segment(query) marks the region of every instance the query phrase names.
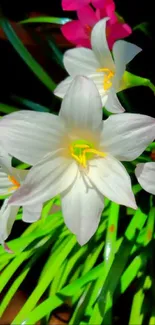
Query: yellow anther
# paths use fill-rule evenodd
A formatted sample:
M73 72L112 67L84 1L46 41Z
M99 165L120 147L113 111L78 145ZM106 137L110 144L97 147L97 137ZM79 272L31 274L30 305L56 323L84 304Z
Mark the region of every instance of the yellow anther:
M84 150L84 154L88 153L92 153L96 155L101 157L105 157L106 155L106 153L98 151L99 150L94 149L90 148L92 149L88 149Z
M97 72L107 72L112 71L108 68L99 68L98 67Z
M85 144L76 144L75 143L74 148L82 148L80 149L90 148L90 146Z
M71 152L71 156L80 164L81 164L81 157L79 157L76 155L72 153Z
M20 183L16 180L14 176L10 176L10 174L8 177L9 181L14 185L7 190L10 191L16 190L20 187Z
M114 72L107 68L101 68L97 69L97 72L104 72L107 74L104 76L103 85L104 90L107 90L111 88L112 84L111 79L113 78L114 74Z
M88 162L86 161L94 157L92 156L95 155L100 157L104 157L107 155L103 152L101 152L97 150L92 148L91 145L85 144L72 144L74 145L70 146L70 151L71 155L79 164L80 165L84 168L86 168L87 163ZM77 148L82 150L78 151L80 152L75 152Z

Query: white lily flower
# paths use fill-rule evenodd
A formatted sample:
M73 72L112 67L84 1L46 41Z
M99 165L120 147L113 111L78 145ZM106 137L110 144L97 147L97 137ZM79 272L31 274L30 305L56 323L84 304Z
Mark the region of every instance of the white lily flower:
M142 50L137 46L123 40L116 41L113 47L113 58L110 52L106 38L106 23L109 18L105 18L97 23L92 30L91 39L92 50L85 48L81 47L72 49L67 51L64 56L64 65L67 71L70 76L68 77L58 85L54 92L56 96L63 98L70 84L75 76L80 75L86 76L93 80L95 83L101 96L102 104L109 112L116 113L123 113L124 109L118 99L116 93L122 89L123 81L123 75L125 71L127 64Z
M151 194L155 195L155 162L150 162L146 163L142 163L138 164L135 170L135 173L138 181L144 190Z
M6 154L4 156L4 150L3 153L1 151L2 157L0 154L0 195L7 195L15 193L19 189L25 178L28 172L29 171L23 170L21 170L13 168L11 164L11 158L10 156ZM9 199L6 199L3 204L0 210L0 244L4 245L4 241L7 239L10 234L18 212L19 208L19 206L12 206L8 205L8 203ZM29 205L23 207L23 218L22 216L23 221L28 222L33 222L39 219L42 208L42 204L41 204Z
M102 211L104 207L104 196L117 203L131 207L135 209L137 208L131 186L131 180L126 170L119 160L125 161L129 161L138 157L155 137L155 119L148 116L137 114L119 114L111 116L104 122L102 120L102 106L100 97L97 89L95 85L91 80L84 77L76 77L69 89L62 103L60 114L56 118L53 114L28 111L22 111L13 113L4 117L0 121L0 131L3 135L1 139L6 145L9 152L18 159L34 162L42 154L43 158L34 166L30 170L23 184L17 192L11 197L10 204L14 205L37 204L37 202L43 202L59 194L61 195L63 213L65 222L68 227L77 237L78 242L82 245L88 241L97 229Z

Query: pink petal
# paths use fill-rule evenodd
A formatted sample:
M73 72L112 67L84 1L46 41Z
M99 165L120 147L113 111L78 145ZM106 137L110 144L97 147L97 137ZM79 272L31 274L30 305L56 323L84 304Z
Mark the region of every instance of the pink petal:
M81 21L76 20L74 21L72 21L65 24L61 27L61 30L65 38L72 43L76 45L84 46L85 47L89 47L89 38L87 34L86 35L85 30L80 22Z
M110 50L112 49L114 42L120 39L124 38L128 36L132 33L132 30L129 25L124 23L120 23L118 22L114 24L110 24L110 21L108 21L107 24L107 37L108 43Z
M89 6L86 6L78 10L77 13L78 17L80 21L83 25L84 26L88 25L92 27L97 23L98 19L97 19L95 11L88 5Z
M111 3L107 4L104 8L98 9L96 10L96 14L100 20L101 19L107 17L109 17L111 21L111 23L115 23L119 20L118 19L115 13L115 5L114 3Z
M89 38L87 39L82 38L84 39L80 39L79 38L78 43L76 47L82 47L91 48L91 43Z
M92 3L95 8L103 8L104 7L106 2L108 1L106 0L92 0Z
M125 23L121 23L117 22L116 24L111 25L111 34L113 34L113 36L115 39L115 40L123 38L129 36L132 32L132 30L129 25Z
M109 6L109 11L111 7L111 10L115 11L115 4L113 0L92 0L92 3L95 8L101 9L108 8Z
M90 0L62 0L62 6L63 10L71 11L73 10L77 10L86 5L89 4Z

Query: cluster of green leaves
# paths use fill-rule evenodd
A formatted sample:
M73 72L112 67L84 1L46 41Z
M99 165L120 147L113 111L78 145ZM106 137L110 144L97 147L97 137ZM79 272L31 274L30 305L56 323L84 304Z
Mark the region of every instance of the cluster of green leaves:
M40 319L43 324L47 324L51 314L56 308L64 304L72 306L72 311L69 324L98 324L107 325L115 322L133 324L142 324L147 323L151 325L155 324L154 269L152 256L154 248L154 209L152 205L149 213L145 213L140 209L135 212L131 209L121 208L116 204L106 200L105 207L100 225L96 233L87 245L81 247L77 244L75 236L65 227L61 210L52 214L52 207L61 205L59 198L54 198L44 206L41 219L28 227L20 237L9 242L8 245L13 253L9 254L0 246L0 291L3 295L0 307L0 315L3 314L17 290L27 281L32 270L36 270L37 265L41 260L41 267L38 279L28 299L11 324L36 324ZM22 43L6 18L1 13L0 24L13 47L32 71L52 93L56 85L51 78L32 56ZM24 98L16 98L17 102L30 109L41 111L51 111L47 108ZM20 23L65 23L64 19L49 17L38 17ZM154 87L149 80L141 78L128 74L129 84L148 86L154 91ZM62 55L52 39L47 39L50 49L62 67ZM0 110L4 115L20 109L15 107L0 103ZM127 306L123 305L124 313L117 311L117 306L122 304L122 297L127 302ZM142 190L138 184L132 188L137 195ZM20 220L23 212L19 211L16 219ZM127 165L128 170L132 173L133 165ZM151 145L148 149L149 152L155 145ZM46 261L42 260L43 256L47 256ZM146 157L140 157L145 162ZM27 167L23 165L19 168Z
M142 212L140 209L135 212L131 209L122 209L116 204L106 200L105 207L100 225L96 233L88 244L82 247L78 245L75 238L64 225L63 218L61 210L52 214L52 207L56 206L60 207L60 203L59 198L55 198L47 203L43 208L42 217L39 221L29 226L20 238L12 240L7 244L14 253L8 254L1 246L0 251L0 269L2 272L0 278L0 291L2 292L8 286L0 307L0 314L3 314L12 298L16 292L27 278L31 270L35 268L39 260L41 261L43 256L47 253L47 258L43 264L36 285L25 304L11 324L35 324L39 320L43 320L47 323L52 312L58 307L66 303L73 307L71 318L69 324L112 324L115 316L121 317L122 316L113 314L115 307L125 293L131 290L131 283L135 284L132 290L132 297L128 300L131 305L131 309L126 316L129 320L129 324L142 324L149 316L151 325L155 323L154 312L154 281L152 276L153 270L151 263L154 246L153 234L154 228L154 218L155 208L151 209L148 215ZM119 225L125 217L129 220L125 231L119 231ZM135 185L134 188L135 193L141 191L140 185ZM21 211L18 215L18 220L22 216Z

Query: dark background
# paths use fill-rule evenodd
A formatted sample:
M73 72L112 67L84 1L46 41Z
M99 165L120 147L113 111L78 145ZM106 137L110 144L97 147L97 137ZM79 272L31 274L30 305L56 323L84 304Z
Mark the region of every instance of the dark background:
M1 79L0 102L16 105L16 101L13 98L14 95L23 97L49 107L53 111L57 112L60 105L60 101L54 97L30 70L12 47L7 40L0 38L0 73ZM147 31L148 35L139 30L134 31L132 35L127 40L136 44L142 48L143 52L136 57L128 66L128 70L135 74L150 79L155 85L155 27L154 6L153 1L127 0L115 0L117 11L132 28L143 22L147 22L149 25ZM52 57L52 52L44 42L42 37L47 33L56 39L55 40L63 53L70 45L63 40L59 26L45 25L39 26L35 24L31 24L24 27L31 37L34 44L26 44L27 48L36 59L46 70L55 82L59 82L67 75L55 61ZM30 1L16 1L4 0L0 1L2 10L6 17L13 21L17 22L28 17L33 12L38 12L50 16L75 18L75 12L63 12L61 8L61 0L53 0L49 1L45 0L41 3ZM155 97L152 91L145 87L136 87L122 92L130 104L125 107L127 111L147 114L155 117Z

